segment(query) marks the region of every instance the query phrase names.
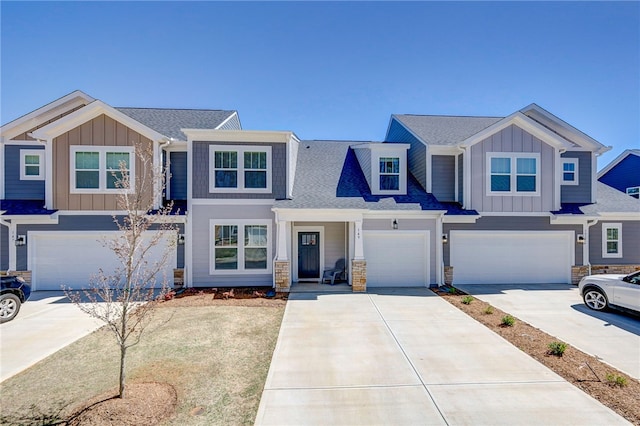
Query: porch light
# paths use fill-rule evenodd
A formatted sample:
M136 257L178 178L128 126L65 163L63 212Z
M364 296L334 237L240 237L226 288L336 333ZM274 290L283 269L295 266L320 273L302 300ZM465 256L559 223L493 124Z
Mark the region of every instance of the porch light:
M447 244L448 242L448 235L446 234L442 234L442 244Z
M15 240L15 246L22 246L26 244L26 235L18 235Z
M392 223L392 228L395 230L399 229L398 228L398 223L397 219L394 219Z
M177 243L179 245L184 245L185 243L185 235L183 234L178 234Z
M585 238L583 234L578 234L577 237L577 243L580 244L585 244Z

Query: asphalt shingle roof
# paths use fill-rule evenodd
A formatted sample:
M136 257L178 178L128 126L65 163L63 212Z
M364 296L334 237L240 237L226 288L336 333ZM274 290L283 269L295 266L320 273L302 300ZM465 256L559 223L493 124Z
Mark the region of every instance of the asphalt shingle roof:
M584 214L591 215L597 215L600 213L636 213L640 215L640 200L625 194L601 182L596 182L596 203L580 207L580 209Z
M479 132L503 119L505 117L485 117L451 116L415 115L394 115L393 116L427 144L438 145L455 145L460 143L469 137Z
M215 128L221 124L235 112L231 110L209 110L187 109L169 109L116 107L115 109L161 134L171 138L187 141L187 137L180 130L181 128L202 129L211 129Z

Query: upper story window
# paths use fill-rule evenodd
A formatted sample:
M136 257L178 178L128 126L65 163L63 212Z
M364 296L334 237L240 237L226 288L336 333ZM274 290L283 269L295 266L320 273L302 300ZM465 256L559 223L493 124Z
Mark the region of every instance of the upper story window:
M400 189L400 159L397 157L382 157L379 161L379 189L382 191L389 190L396 191Z
M603 223L602 228L602 258L622 258L622 223Z
M82 146L71 146L71 158L70 189L72 193L108 193L134 186L134 147L118 147L110 146L104 147ZM124 177L128 174L128 179Z
M635 198L639 198L640 194L640 186L636 186L632 187L626 188L626 194L629 195L630 195Z
M44 150L37 150L25 149L20 151L20 180L44 180Z
M271 192L271 147L235 146L222 146L210 145L210 181L209 188L210 192L237 192L245 190L249 192Z
M539 154L535 153L487 153L487 166L489 177L487 180L487 193L491 195L538 195L540 175L539 170Z
M264 220L248 220L244 221L226 220L221 221L211 220L212 257L209 271L213 274L226 273L267 273L271 271L270 251L270 221Z
M566 159L562 159L562 185L578 185L578 159L572 158L568 158Z

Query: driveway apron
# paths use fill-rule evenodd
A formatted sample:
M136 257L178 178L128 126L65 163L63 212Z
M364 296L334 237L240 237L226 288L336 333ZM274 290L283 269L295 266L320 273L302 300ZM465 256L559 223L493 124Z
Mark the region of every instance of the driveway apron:
M287 306L256 419L256 425L462 425L567 424L596 425L630 424L621 417L516 348L494 333L426 289L386 289L373 293L355 294L291 293Z

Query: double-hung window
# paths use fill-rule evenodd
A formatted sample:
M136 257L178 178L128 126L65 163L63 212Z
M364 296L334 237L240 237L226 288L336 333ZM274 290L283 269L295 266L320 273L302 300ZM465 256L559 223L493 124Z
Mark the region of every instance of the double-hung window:
M489 175L487 181L487 193L491 195L538 195L540 175L539 170L539 154L535 153L488 153L487 158L487 167Z
M270 231L271 223L267 220L211 220L212 257L209 271L213 274L242 273L267 273L271 272L270 247Z
M20 150L20 180L44 180L44 150L28 149Z
M562 160L562 185L578 185L578 159L574 158L566 158Z
M382 192L387 190L396 191L400 189L400 159L397 157L381 157L379 160L379 188Z
M72 193L107 193L134 187L134 147L107 147L71 146L71 158L70 189Z
M210 145L210 178L209 189L210 193L223 192L238 192L242 191L253 192L271 192L271 146L262 147L246 146Z
M622 223L602 223L602 258L622 258Z

